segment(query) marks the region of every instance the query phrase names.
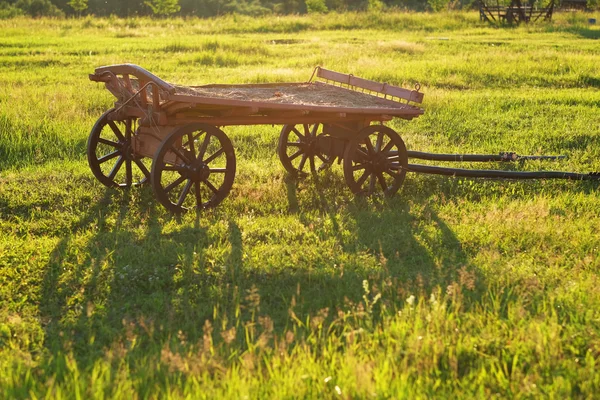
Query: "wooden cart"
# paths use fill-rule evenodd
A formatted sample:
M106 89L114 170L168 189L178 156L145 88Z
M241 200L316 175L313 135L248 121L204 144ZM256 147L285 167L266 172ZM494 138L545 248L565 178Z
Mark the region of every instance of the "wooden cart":
M92 81L103 82L116 99L114 107L103 114L94 126L89 137L87 149L89 164L93 173L103 185L126 187L150 182L157 199L170 211L179 212L192 208L215 207L226 197L232 186L236 170L235 152L230 140L221 127L233 125L283 124L277 151L284 168L291 174L297 176L318 171L332 164L336 159L343 163L345 180L353 192L370 194L376 192L392 195L399 189L405 177L408 159L404 142L395 131L381 124L394 118L412 119L424 113L417 105L424 99L417 86L414 91L316 67L309 82L302 83L184 86L169 84L139 66L124 64L97 68L90 77Z
M299 176L320 171L337 160L343 163L345 181L354 193L394 195L401 186L407 172L499 179L549 179L600 180L600 174L553 171L522 172L518 171L461 169L408 163L409 158L451 162L509 162L533 159L561 160L565 156L522 156L509 152L494 154L434 154L407 150L403 141L397 133L382 123L395 117L409 120L423 114L423 110L417 106L424 99L418 88L409 90L327 70L317 67L308 83L183 86L171 85L138 66L126 64L98 68L89 79L104 83L117 99L113 108L104 113L94 126L88 140L87 154L91 169L100 182L108 186L128 187L150 181L157 199L170 211L179 212L192 208L201 209L218 205L227 195L232 187L236 169L236 160L232 143L220 127L232 125L283 124L277 151L284 168L292 175Z

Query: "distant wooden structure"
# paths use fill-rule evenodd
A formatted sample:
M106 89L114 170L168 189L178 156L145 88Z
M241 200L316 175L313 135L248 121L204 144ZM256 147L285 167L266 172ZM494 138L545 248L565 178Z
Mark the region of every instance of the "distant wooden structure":
M535 22L541 19L545 21L551 20L555 5L555 0L551 0L547 7L537 7L534 0L528 4L524 4L519 0L511 0L510 5L506 6L499 5L498 0L496 0L496 5L492 5L484 0L479 0L480 20L492 23L502 23L515 24Z
M561 0L558 9L561 11L590 11L587 4L587 0Z

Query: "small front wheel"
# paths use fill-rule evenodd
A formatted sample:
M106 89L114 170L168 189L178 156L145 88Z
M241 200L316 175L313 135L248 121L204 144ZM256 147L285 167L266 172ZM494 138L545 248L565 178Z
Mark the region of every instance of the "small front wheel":
M234 180L236 169L236 161L232 143L223 131L213 126L202 123L194 123L177 128L165 138L155 154L151 175L151 180L154 193L159 202L172 212L179 213L193 208L200 209L215 207L227 196L231 189Z
M95 177L104 185L110 187L127 187L140 185L146 183L150 176L149 167L145 165L143 158L134 154L132 146L132 136L136 128L137 118L130 118L120 121L114 121L108 118L113 111L112 109L104 113L95 124L88 138L87 147L87 155L90 168Z
M380 191L385 195L390 197L399 190L405 178L408 162L407 150L403 141L395 131L383 125L371 125L359 131L356 137L348 143L344 156L344 176L347 184L353 193L370 195Z

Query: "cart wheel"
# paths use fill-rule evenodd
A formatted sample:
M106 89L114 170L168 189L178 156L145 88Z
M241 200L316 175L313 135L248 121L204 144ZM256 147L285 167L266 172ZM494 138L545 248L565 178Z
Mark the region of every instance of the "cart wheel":
M382 125L373 125L362 129L354 139L349 142L344 155L344 174L346 182L353 193L370 195L379 190L377 186L381 188L383 194L390 196L396 193L404 181L408 162L407 152L404 142L394 130Z
M278 155L285 169L292 175L296 177L307 176L309 168L312 173L325 169L331 165L332 161L331 157L322 153L318 147L318 135L319 128L323 125L318 124L284 125L279 138L278 149ZM319 167L315 167L318 161Z
M150 176L149 168L143 163L142 157L134 155L131 143L131 139L137 120L136 118L129 118L122 121L112 121L107 117L114 111L111 109L104 113L95 124L89 136L87 144L87 155L90 168L96 178L104 185L110 187L127 187L140 185L146 183Z
M234 180L236 169L236 162L234 150L231 142L223 131L213 126L201 123L195 123L177 128L167 136L158 149L154 157L151 176L152 185L156 198L169 210L176 213L186 211L192 208L202 209L216 206L228 195Z

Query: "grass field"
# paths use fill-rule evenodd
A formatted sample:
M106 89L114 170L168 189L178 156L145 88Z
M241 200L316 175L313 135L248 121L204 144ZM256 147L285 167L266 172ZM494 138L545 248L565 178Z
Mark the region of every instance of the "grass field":
M354 197L345 185L340 166L299 183L287 177L275 153L280 126L226 127L236 149L238 171L232 193L216 210L174 217L156 203L148 186L124 191L104 188L90 173L85 156L86 139L95 120L112 105L113 98L102 86L86 79L96 66L127 62L137 63L166 80L182 84L300 81L308 79L315 65L408 87L421 83L426 114L411 122L390 122L413 151L542 154L564 154L570 157L557 163L537 161L505 168L600 171L600 28L587 24L588 14L556 15L552 23L518 27L492 27L479 22L477 13L435 14L384 13L259 18L227 17L211 20L151 19L0 20L0 398L9 398L428 398L437 397L594 398L600 389L600 227L598 183L558 181L514 182L471 180L409 174L401 191L392 199Z

